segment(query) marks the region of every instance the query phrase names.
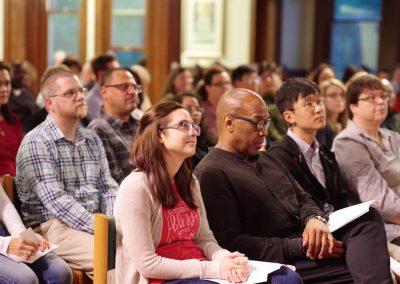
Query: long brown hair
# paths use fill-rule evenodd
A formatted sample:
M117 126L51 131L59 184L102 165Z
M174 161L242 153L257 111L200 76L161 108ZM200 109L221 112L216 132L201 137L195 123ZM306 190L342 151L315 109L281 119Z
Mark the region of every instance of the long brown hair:
M7 124L11 124L12 125L14 124L16 120L11 110L10 105L11 93L9 94L10 96L8 102L0 107L0 111L3 117ZM0 60L0 71L7 71L11 78L10 69L10 68L2 62ZM10 90L11 88L11 81L10 83Z
M168 121L167 116L174 111L180 109L185 109L181 104L174 102L167 102L155 105L146 111L140 121L139 129L138 129L132 151L132 158L136 166L138 171L143 171L146 175L149 188L152 195L165 207L171 209L177 205L178 199L173 190L163 154L163 146L160 142L160 129L168 125ZM191 186L193 186L192 172L188 159L185 159L175 176L175 181L180 195L189 208L193 209L197 208L191 190Z

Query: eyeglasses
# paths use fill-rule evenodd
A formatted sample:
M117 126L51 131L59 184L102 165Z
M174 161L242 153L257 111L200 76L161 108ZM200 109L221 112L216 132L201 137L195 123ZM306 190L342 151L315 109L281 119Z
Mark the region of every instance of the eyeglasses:
M221 88L222 87L229 87L233 84L232 83L227 81L228 82L224 82L220 81L222 82L217 82L210 84L213 86Z
M201 132L201 128L197 125L190 121L186 120L182 120L174 124L168 125L164 127L160 128L160 130L169 129L177 129L185 132L189 135L190 135L194 132L191 131L195 130L196 132L196 136L199 136Z
M200 107L195 107L193 106L189 107L190 106L184 108L190 113L194 113L195 112L200 113L204 113L204 109Z
M310 112L314 112L317 105L320 107L326 106L325 105L325 100L323 98L319 98L319 99L311 101L306 101L302 107L303 108ZM292 111L296 110L295 108L291 108L293 109L289 109Z
M251 123L256 126L257 130L261 132L262 131L267 131L270 126L271 122L271 120L269 119L265 120L261 119L251 118L243 116L236 114L228 114L231 116L237 119L238 119L250 122Z
M358 98L358 101L366 101L370 103L371 104L376 104L380 101L377 100L380 99L385 103L387 103L389 99L389 97L388 95L383 93L384 94L379 95L369 96L362 98Z
M88 91L86 88L82 87L78 88L72 89L70 89L64 92L63 94L59 95L53 95L48 97L64 97L64 98L76 100L78 93L82 95L82 96L86 96Z
M137 92L142 92L142 87L143 86L132 83L120 83L122 84L106 85L102 86L105 87L112 87L124 92L126 92L131 89L132 89Z

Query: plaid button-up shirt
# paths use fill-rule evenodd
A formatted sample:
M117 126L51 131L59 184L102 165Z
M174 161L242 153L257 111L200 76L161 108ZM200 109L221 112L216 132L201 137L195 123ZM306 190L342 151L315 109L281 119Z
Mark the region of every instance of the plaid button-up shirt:
M94 232L94 218L93 213L100 212L111 215L117 191L118 185L111 177L103 146L100 139L92 132L78 125L75 141L68 140L49 115L45 121L25 136L22 142L17 155L17 168L16 183L18 195L22 203L21 209L24 221L29 226L34 226L51 219L56 218L75 229L91 233Z
M138 122L132 117L126 122L112 117L102 108L99 113L99 117L94 120L89 124L88 128L96 132L102 141L105 151L112 177L120 184L125 177L128 176L133 169L133 165L130 154L131 146L138 127Z

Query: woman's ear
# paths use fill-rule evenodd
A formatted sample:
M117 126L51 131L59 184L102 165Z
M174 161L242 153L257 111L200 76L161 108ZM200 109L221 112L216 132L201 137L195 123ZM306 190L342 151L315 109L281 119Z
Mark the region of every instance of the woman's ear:
M355 114L357 114L358 105L356 104L350 104L349 107L350 110L354 117Z
M164 142L162 136L163 135L160 129L158 132L159 142L160 144L164 144Z

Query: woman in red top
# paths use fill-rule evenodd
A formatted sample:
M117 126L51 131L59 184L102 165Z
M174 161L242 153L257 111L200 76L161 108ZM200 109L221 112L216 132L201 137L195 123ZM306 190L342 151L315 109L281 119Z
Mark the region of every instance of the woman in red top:
M15 114L11 113L9 106L9 100L11 92L11 83L10 70L4 63L0 62L0 175L9 174L15 176L16 172L15 157L16 159L17 152L22 139L22 130L19 119Z
M192 176L187 158L195 154L197 136L200 134L200 128L194 124L188 111L174 101L152 106L142 117L133 148L133 159L138 168L123 181L119 190L114 210L117 227L117 246L116 269L117 283L160 283L166 280L183 279L190 279L195 282L205 278L218 278L238 282L246 281L249 274L246 257L238 252L232 253L219 247L209 227L197 180Z
M132 154L134 163L137 167L121 184L116 200L114 210L117 230L116 283L163 283L167 284L188 283L192 284L211 282L207 278L225 279L237 283L246 281L249 275L248 258L238 252L231 253L218 245L209 227L197 179L192 174L189 159L195 152L197 138L200 134L200 127L194 123L188 111L181 105L175 102L167 102L152 107L144 113L134 142ZM284 283L297 284L302 283L299 275L287 268L279 270L279 275L271 275L271 283Z

